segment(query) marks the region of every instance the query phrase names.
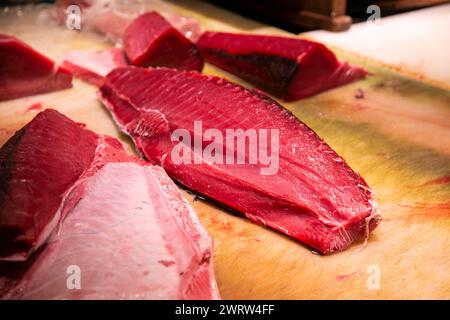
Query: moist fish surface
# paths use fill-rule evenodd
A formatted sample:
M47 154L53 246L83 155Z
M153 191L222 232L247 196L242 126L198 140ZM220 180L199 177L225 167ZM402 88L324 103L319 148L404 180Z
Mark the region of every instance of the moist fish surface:
M320 43L302 39L276 36L225 33L221 32L205 32L196 43L206 61L240 77L259 88L287 101L291 101L308 97L326 90L364 78L368 73L362 68L338 61L333 52Z
M42 252L38 252L34 262L22 276L16 285L2 298L7 299L215 299L219 298L212 267L211 239L201 225L195 213L183 197L178 188L160 167L129 162L107 163L94 175L84 180L76 186L73 192L81 194L81 199L67 214L65 219L51 237Z
M25 43L13 36L0 34L0 101L8 100L70 88L72 85L72 77L71 73L63 68L56 66L53 61L35 50Z
M1 162L2 173L9 183L2 186L2 208L0 238L4 240L1 249L11 247L16 250L3 251L11 261L0 261L0 298L7 299L217 299L219 296L212 267L212 241L178 188L161 168L127 155L119 141L113 138L96 134L81 127L55 110L47 109L39 114L3 147L0 154L12 154L12 162ZM11 225L22 234L17 238L29 240L28 250L24 252L9 238ZM78 169L78 177L69 181L65 172L73 173L71 167ZM37 163L32 160L42 157ZM38 242L32 236L40 238Z
M367 237L369 232L380 222L371 190L361 176L354 171L313 131L275 101L262 93L249 90L223 79L195 73L165 68L147 68L128 67L115 69L106 78L98 94L121 129L132 137L139 151L149 160L162 166L172 178L191 189L241 213L254 222L265 225L290 236L324 254L328 254L345 249L353 242ZM238 149L238 143L229 144L218 138L225 137L229 129L247 132L254 130L263 133L278 132L279 144L261 144L254 162L247 161L253 156L250 151L254 145L247 141L245 150ZM184 141L181 149L179 139L172 134L182 131L195 140L199 122L205 133L210 129L209 138L201 140L198 145ZM210 148L213 132L216 153L230 154L237 158L239 154L244 163L220 161L220 158L205 156L206 149ZM270 170L263 151L275 153L274 162L278 161L278 168ZM180 161L179 156L192 161Z
M122 50L118 48L105 49L107 50L91 51L87 50L79 51L71 51L65 54L62 66L71 72L76 77L81 79L96 86L101 86L103 82L103 78L114 69L118 67L123 67L128 65Z
M131 64L141 66L159 66L190 70L201 71L204 63L203 58L195 45L190 40L185 37L160 15L156 12L148 12L135 19L126 29L124 35L124 49Z

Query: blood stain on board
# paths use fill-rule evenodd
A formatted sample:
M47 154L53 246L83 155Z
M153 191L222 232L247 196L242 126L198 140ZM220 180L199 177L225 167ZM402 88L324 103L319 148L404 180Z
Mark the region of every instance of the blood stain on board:
M42 103L38 102L36 103L34 103L29 106L26 110L26 112L40 111L43 110L43 106Z
M402 217L403 222L404 221L410 222L414 219L424 219L428 220L431 218L448 218L450 215L450 201L442 203L423 203L417 202L410 204L400 204L397 206L405 208L409 211Z
M358 273L356 272L352 272L354 273L339 275L337 275L336 278L338 281L343 281L356 275Z
M364 89L359 88L355 91L354 98L357 99L364 99L365 95L364 91L362 90Z
M439 178L433 179L422 184L421 186L428 186L437 185L446 184L450 183L450 176L444 176Z

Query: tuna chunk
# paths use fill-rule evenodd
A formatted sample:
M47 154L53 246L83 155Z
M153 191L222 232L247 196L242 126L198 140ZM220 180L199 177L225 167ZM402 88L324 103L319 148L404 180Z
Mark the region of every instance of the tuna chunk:
M118 67L123 67L128 65L122 50L118 48L114 48L110 49L97 51L72 51L67 53L64 57L62 65L76 77L82 80L97 86L101 86L103 82L103 79L109 72Z
M74 122L53 110L45 110L39 114L1 149L0 237L3 259L26 261L0 261L0 298L7 299L215 299L219 297L212 267L212 241L180 191L161 168L127 155L118 140L83 129Z
M203 59L195 45L167 22L162 16L155 12L150 12L142 15L135 19L127 28L124 34L124 48L129 59L132 64L142 66L161 66L189 70L201 71L203 67Z
M206 60L222 69L238 76L259 88L280 98L289 101L305 98L329 89L346 84L365 77L367 73L364 69L338 61L334 53L322 44L302 39L275 36L238 34L215 32L205 32L198 41L197 45Z
M0 150L0 259L13 260L25 260L48 236L57 223L60 216L60 207L67 191L75 182L89 167L93 162L98 142L98 136L92 132L81 128L72 121L54 110L48 109L38 114L33 120L14 135Z
M345 249L354 241L365 238L381 219L376 212L371 190L363 179L314 132L281 106L264 94L251 91L220 78L166 68L145 68L128 67L116 69L105 78L105 82L100 91L100 98L111 112L119 127L133 138L138 149L146 158L163 167L170 176L189 188L242 213L252 221L266 225L292 237L322 253L327 254ZM259 131L259 139L263 139L264 133L273 137L278 133L279 140L271 144L245 142L246 150L238 149L238 143L224 143L227 130ZM231 154L232 162L206 154L207 147L211 148L214 135L215 154ZM210 136L193 145L189 140L202 135L198 131L199 121L206 135L208 129ZM263 158L265 153L274 155L272 166ZM180 148L179 137L174 135L185 131L189 134L182 136L184 147ZM258 154L250 153L251 148L259 148ZM244 163L239 163L236 159L239 154ZM180 161L180 155L189 161ZM254 162L248 161L253 156Z
M68 14L67 9L70 5L76 5L80 7L82 12L82 30L92 30L104 35L109 39L115 42L120 41L127 26L136 18L144 12L152 11L156 11L166 18L173 26L187 38L195 42L199 37L201 33L201 29L197 20L191 17L181 16L177 14L169 3L161 1L121 0L55 0L54 11L53 16L62 24L66 24Z
M27 96L55 91L72 87L72 76L69 71L55 65L53 61L33 49L23 42L12 36L0 34L0 101L14 99Z

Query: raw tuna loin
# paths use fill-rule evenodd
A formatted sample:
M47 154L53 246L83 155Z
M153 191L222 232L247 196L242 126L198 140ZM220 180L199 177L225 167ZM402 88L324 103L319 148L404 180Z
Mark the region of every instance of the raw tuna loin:
M142 15L135 19L127 28L124 34L124 48L129 59L132 64L140 66L161 66L189 70L201 71L203 67L203 59L195 45L167 22L162 16L155 12L150 12Z
M11 211L2 211L0 236L8 235L8 229L3 228L10 222L21 223L18 229L23 233L25 228L33 230L32 225L50 220L58 223L48 223L46 227L48 238L25 262L0 261L0 298L7 299L215 299L219 297L212 267L212 241L179 190L162 169L129 156L124 151L119 141L109 137L101 136L80 128L77 124L53 110L45 110L13 137L1 151L2 156L8 152L13 155L7 165L15 169L3 171L5 162L1 163L2 172L15 189L7 189L1 202ZM57 193L50 192L44 178L62 190L60 179L67 181L64 171L71 168L88 167L83 173L66 191L63 198ZM29 212L35 217L28 221L12 218ZM89 166L84 165L83 154L90 154ZM40 208L39 217L33 212L31 208ZM58 214L54 209L59 200ZM59 141L48 146L50 140ZM39 160L34 162L39 156L48 161ZM24 203L23 207L18 201L19 197ZM1 243L3 248L11 243ZM80 140L87 145L79 145ZM34 149L30 151L31 141ZM72 152L78 146L78 152Z
M38 114L33 120L14 135L0 150L0 258L7 260L24 260L40 245L44 242L57 223L60 216L60 207L67 191L75 182L91 165L94 159L99 137L92 132L83 129L72 121L53 110L47 110Z
M252 221L263 224L288 235L312 247L322 253L327 254L345 249L353 242L368 236L369 232L381 221L376 211L372 193L364 180L339 156L309 128L281 106L264 94L251 91L220 78L166 68L145 68L128 67L116 69L107 76L99 94L101 99L112 114L121 129L132 137L139 151L154 163L161 165L171 177L193 190L245 214ZM262 175L262 170L267 168L259 152L256 163L232 164L209 161L198 147L188 143L185 149L191 164L173 158L174 149L179 147L179 142L171 136L176 129L184 129L194 138L196 120L201 122L203 130L214 129L225 137L228 129L257 130L274 130L279 132L279 169L273 175ZM225 154L229 148L235 157L241 150L237 150L237 144L224 146L224 141L215 140L216 146ZM245 150L244 159L249 159L250 142ZM203 139L203 147L208 145Z
M338 61L334 53L322 44L302 39L274 36L237 34L217 32L205 32L196 43L205 60L224 70L236 75L273 95L288 101L304 98L321 92L365 77L367 73L364 69Z
M55 65L53 61L38 52L23 42L13 36L0 34L0 101L8 100L38 94L51 92L72 87L72 75L66 70Z

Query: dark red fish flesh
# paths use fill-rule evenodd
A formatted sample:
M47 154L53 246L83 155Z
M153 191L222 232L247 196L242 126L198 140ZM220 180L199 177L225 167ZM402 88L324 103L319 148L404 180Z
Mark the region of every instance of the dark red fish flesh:
M72 85L72 77L71 73L63 68L56 66L53 61L35 50L28 45L13 36L0 34L0 101L13 99L70 88Z
M190 40L185 37L160 15L155 12L148 12L138 17L129 25L125 31L123 41L125 51L131 64L141 66L161 66L189 70L201 71L204 63L203 59L196 46Z
M325 46L319 43L303 39L275 36L238 34L218 32L205 32L198 41L197 45L206 61L245 80L259 88L284 100L291 101L311 96L326 90L340 86L365 77L368 73L362 68L338 61L334 53Z

